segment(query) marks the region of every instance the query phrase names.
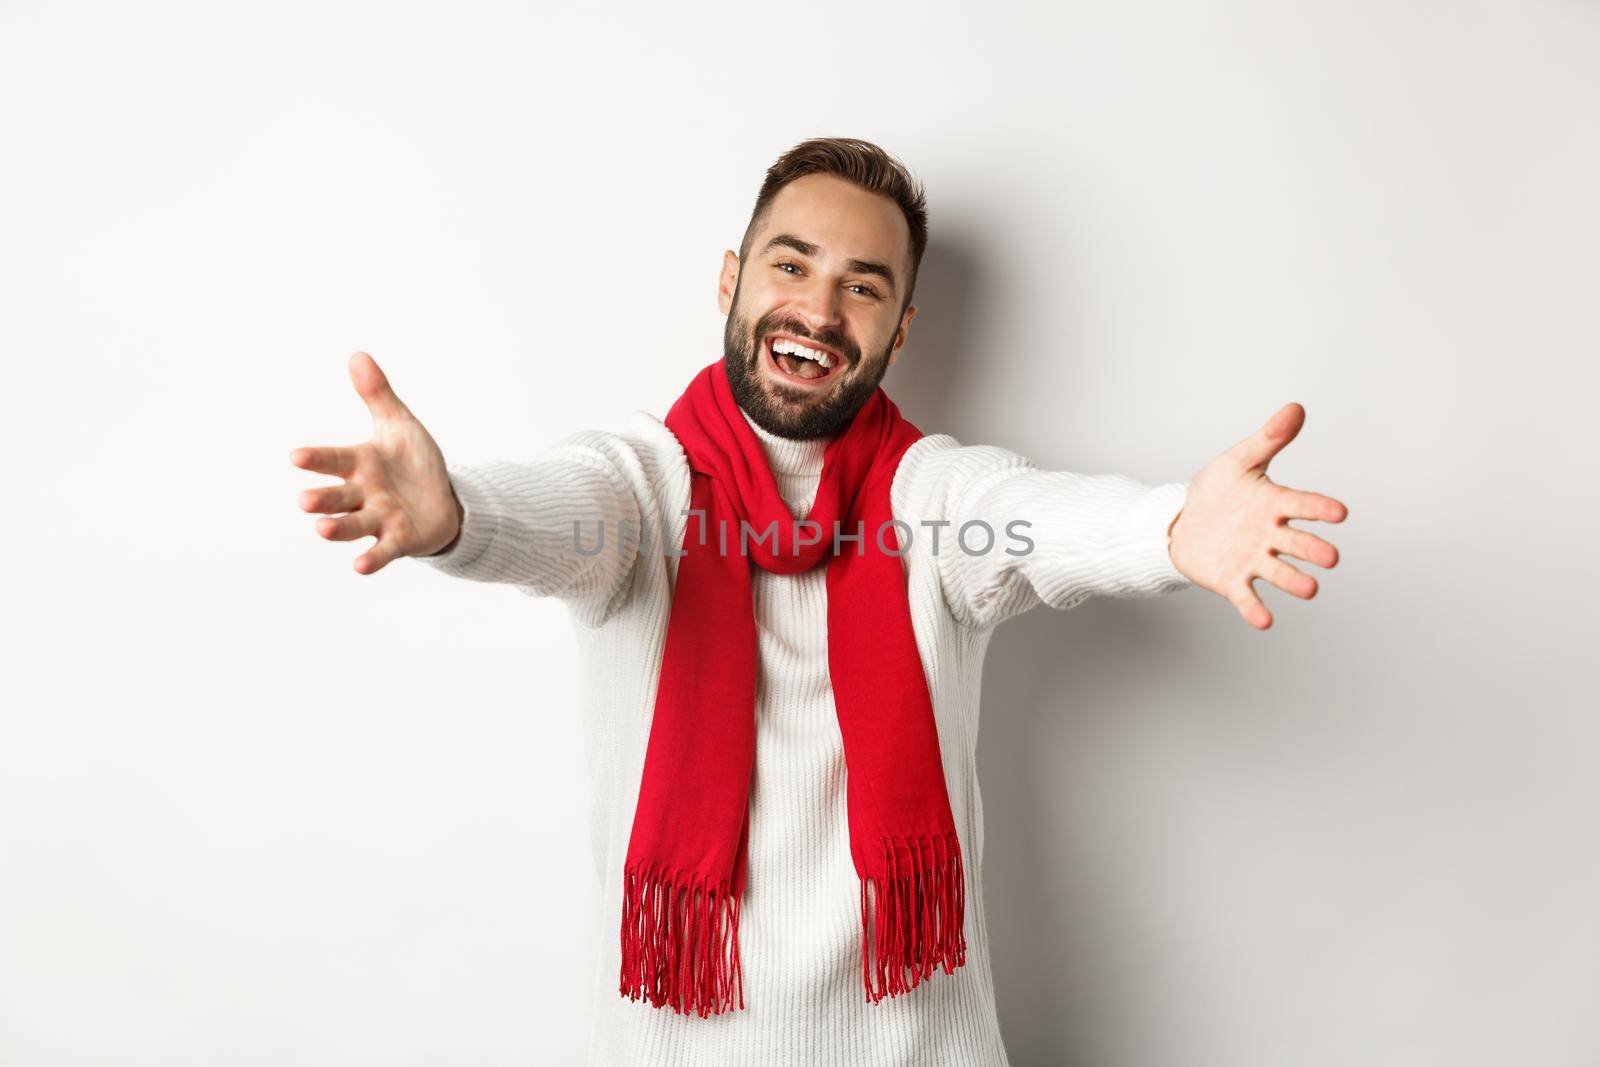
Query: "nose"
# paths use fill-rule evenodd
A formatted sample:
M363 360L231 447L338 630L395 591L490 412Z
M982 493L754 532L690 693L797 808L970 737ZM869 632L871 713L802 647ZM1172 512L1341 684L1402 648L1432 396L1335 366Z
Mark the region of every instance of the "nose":
M795 310L811 330L815 332L836 328L842 322L842 306L837 286L824 276L812 280L795 300Z

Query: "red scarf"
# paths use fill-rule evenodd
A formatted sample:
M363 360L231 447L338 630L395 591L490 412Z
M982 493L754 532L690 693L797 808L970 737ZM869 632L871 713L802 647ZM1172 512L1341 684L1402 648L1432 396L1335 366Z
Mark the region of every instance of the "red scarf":
M819 487L806 521L796 522L781 497L760 441L743 418L720 360L701 370L665 417L691 469L691 503L674 588L660 677L624 872L620 993L703 1017L744 1005L737 933L746 869L749 788L754 765L757 646L750 563L782 575L804 572L826 560L828 662L848 771L847 798L851 853L861 884L863 978L868 1001L905 993L941 965L947 975L965 962L963 863L946 787L931 700L914 636L890 502L891 482L904 451L921 436L880 387L825 449Z

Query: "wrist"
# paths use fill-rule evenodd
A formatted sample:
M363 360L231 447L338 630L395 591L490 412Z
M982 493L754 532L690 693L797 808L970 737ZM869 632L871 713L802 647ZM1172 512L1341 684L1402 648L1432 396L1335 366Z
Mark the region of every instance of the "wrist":
M464 507L452 484L450 490L452 502L456 516L456 528L449 541L442 547L432 552L424 554L423 558L427 558L446 554L455 548L459 542L464 528L465 512Z

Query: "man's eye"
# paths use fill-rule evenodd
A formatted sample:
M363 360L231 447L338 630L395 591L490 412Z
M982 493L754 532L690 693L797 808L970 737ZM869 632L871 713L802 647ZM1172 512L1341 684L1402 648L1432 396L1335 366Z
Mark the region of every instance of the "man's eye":
M798 275L802 272L798 265L790 261L778 261L774 265L777 270ZM876 299L879 295L869 286L863 283L853 283L846 288L853 290L859 290L862 295Z

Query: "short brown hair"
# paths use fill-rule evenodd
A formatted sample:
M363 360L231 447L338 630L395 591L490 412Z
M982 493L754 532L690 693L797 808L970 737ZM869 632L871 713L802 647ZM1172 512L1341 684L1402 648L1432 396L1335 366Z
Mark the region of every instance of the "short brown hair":
M772 200L783 187L802 176L814 173L833 174L871 192L889 197L900 207L908 225L910 242L910 270L901 311L909 304L927 241L927 213L924 188L900 161L875 144L856 138L813 138L799 143L779 157L767 170L740 247L740 262L747 258L750 244Z

